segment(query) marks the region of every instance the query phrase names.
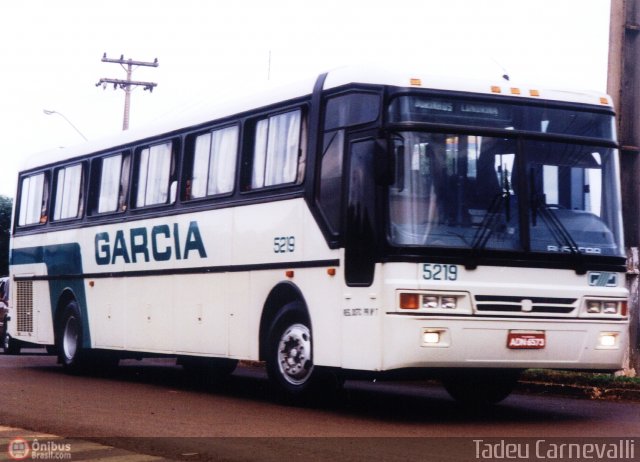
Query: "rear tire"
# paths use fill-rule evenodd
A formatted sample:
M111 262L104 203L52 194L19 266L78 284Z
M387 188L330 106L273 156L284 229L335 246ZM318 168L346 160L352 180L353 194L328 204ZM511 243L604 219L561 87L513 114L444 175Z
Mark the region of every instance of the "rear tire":
M56 341L56 345L59 361L65 369L71 372L78 372L84 365L84 359L85 353L82 348L83 340L83 323L78 305L75 301L71 301L66 306L60 319L57 331Z

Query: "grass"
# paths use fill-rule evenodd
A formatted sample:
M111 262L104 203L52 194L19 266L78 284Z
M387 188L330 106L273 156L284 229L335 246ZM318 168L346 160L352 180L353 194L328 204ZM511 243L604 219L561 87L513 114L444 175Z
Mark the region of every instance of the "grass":
M532 369L525 372L521 379L525 381L572 385L590 387L607 388L640 389L640 377L617 376L613 374L578 372Z

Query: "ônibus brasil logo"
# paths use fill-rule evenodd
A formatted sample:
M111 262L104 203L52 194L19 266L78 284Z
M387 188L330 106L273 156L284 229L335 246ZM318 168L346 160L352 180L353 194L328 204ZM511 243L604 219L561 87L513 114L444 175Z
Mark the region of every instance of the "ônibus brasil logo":
M15 438L9 442L7 450L9 457L14 460L24 460L29 456L30 452L30 447L28 441L22 438Z
M40 441L37 438L30 442L23 438L18 437L10 441L7 448L7 453L11 460L24 460L28 458L43 460L71 460L72 456L71 451L71 444L59 439Z

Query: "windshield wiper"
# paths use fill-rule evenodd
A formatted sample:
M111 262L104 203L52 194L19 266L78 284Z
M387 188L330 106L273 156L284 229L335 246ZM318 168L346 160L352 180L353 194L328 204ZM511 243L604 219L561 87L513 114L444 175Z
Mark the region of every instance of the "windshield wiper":
M574 269L577 274L585 274L586 272L583 255L571 234L545 201L544 195L538 194L534 185L535 183L531 180L531 194L532 226L536 226L538 214L551 233L556 243L560 245L560 251L562 252L567 248L574 260Z
M507 210L507 215L510 215L509 208L509 199L511 195L509 191L503 191L495 196L490 205L480 225L473 238L472 249L475 251L483 249L486 245L496 227L501 215L501 210L503 203L506 203L505 209Z
M469 257L465 264L465 268L470 270L478 267L478 256L480 251L485 248L490 238L497 226L501 218L502 214L501 210L504 204L505 215L507 224L510 221L511 211L510 199L512 195L508 187L494 197L479 227L474 236L471 248L471 252Z
M484 248L495 229L501 214L502 205L504 204L506 223L510 222L511 216L511 186L508 178L510 173L505 169L502 179L502 191L497 194L493 199L482 222L473 239L472 249L475 252Z

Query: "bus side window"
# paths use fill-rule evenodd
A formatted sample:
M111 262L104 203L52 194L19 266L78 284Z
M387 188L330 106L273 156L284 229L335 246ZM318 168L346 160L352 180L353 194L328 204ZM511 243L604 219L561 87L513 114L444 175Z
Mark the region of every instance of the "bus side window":
M254 189L294 183L301 178L301 168L304 164L304 149L302 149L303 132L305 126L302 119L302 111L299 109L257 120L255 127L250 189Z
M56 171L55 180L55 200L53 218L56 221L81 217L83 210L84 168L83 164L77 164L61 168Z
M317 196L319 206L332 232L338 234L341 230L342 196L343 163L345 130L338 130L333 132L325 134L321 165L320 182L318 186L319 190Z
M99 163L99 180L96 177L95 181L99 181L97 190L98 197L94 200L93 212L100 214L106 213L121 212L126 210L126 198L128 190L130 156L127 152L105 157L97 160Z
M185 200L196 199L225 194L233 193L237 158L239 131L238 125L211 131L197 136L191 148L190 158L191 164L190 174L186 180Z
M32 225L45 224L48 220L49 177L48 173L42 172L37 174L32 175L22 178L21 186L20 201L18 216L18 226L22 227Z
M339 128L344 128L373 122L378 119L380 110L380 97L377 93L355 92L334 96L327 101L324 124L325 131L333 130Z
M137 189L135 195L135 207L143 207L170 203L171 195L171 182L175 180L175 160L173 144L170 140L166 142L145 147L139 150L137 158L138 163L137 167Z

